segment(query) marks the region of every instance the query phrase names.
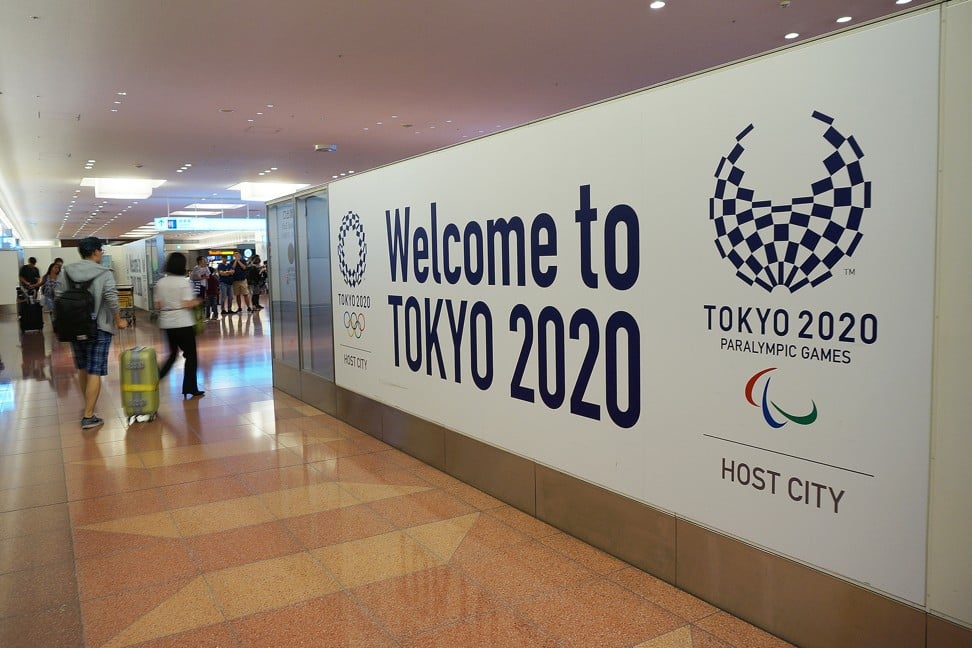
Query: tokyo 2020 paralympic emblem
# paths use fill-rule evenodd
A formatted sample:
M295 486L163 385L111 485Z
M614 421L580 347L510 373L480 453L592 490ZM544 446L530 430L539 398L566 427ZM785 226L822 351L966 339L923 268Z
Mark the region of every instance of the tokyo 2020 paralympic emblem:
M789 421L799 425L809 425L815 422L818 416L818 410L815 402L811 400L811 408L808 413L800 415L794 414L783 409L769 398L769 388L771 379L767 374L776 370L776 366L759 371L749 378L745 387L745 398L750 405L760 408L765 422L772 428L777 429L782 427ZM759 404L754 397L756 384L765 375L767 375L763 383L762 395ZM772 414L773 409L786 420L780 420Z
M349 287L353 288L361 284L366 267L367 247L363 225L360 218L356 213L349 211L342 219L338 234L338 259L340 271L345 282ZM354 266L350 266L348 260L349 247L352 252L356 249L357 253ZM348 237L350 233L354 238L353 243L349 245Z
M749 285L755 284L770 292L777 286L784 286L791 294L808 285L816 286L830 278L834 267L844 256L851 257L863 237L860 229L864 213L871 205L871 182L864 179L860 161L865 155L853 136L846 137L833 126L834 119L815 110L811 116L826 126L822 137L834 150L822 162L828 175L810 185L811 195L793 198L788 204L773 204L768 200L757 200L756 190L743 184L745 172L739 164L745 150L743 140L755 130L751 123L736 136L736 144L730 153L721 159L715 172L716 184L710 203L710 218L716 229L715 244L721 256L730 261L736 270L736 276Z

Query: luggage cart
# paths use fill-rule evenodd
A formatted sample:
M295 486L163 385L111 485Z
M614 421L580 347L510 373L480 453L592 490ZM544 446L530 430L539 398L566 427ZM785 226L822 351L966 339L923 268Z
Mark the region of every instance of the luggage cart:
M128 321L129 326L134 326L136 322L134 303L134 291L133 286L117 286L118 300L119 305L120 317Z

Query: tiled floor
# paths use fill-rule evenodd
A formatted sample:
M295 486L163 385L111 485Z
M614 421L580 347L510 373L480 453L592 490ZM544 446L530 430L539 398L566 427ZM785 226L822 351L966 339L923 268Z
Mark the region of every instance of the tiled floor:
M202 399L180 401L180 366L163 382L161 414L155 422L127 425L120 407L117 350L142 343L164 350L157 329L143 316L133 331L117 335L98 410L107 423L97 430L81 431L79 421L82 406L69 348L53 340L51 332L21 336L13 314L0 320L0 540L0 646L380 646L721 647L784 646L788 644L508 506L271 387L268 315L239 315L211 324L200 338Z

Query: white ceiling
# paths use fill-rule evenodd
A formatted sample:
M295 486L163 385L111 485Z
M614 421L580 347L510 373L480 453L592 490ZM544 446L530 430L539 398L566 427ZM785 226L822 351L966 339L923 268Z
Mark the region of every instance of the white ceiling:
M732 61L935 2L920 0L897 6L894 0L794 0L785 9L778 0L670 0L662 10L649 9L649 0L229 0L1 0L0 5L0 207L26 240L69 239L93 234L110 239L193 202L239 202L239 194L226 188L243 180L319 184L349 170L359 172ZM78 186L82 177L121 176L168 180L145 201L95 200L93 188ZM261 203L252 203L225 216L263 216ZM315 152L314 144L338 144L337 153ZM65 222L65 213L78 188L77 200ZM801 34L794 42L783 39L788 31ZM97 160L92 171L83 169L88 159ZM836 24L840 16L852 16L851 23ZM265 177L257 174L272 167L279 169Z

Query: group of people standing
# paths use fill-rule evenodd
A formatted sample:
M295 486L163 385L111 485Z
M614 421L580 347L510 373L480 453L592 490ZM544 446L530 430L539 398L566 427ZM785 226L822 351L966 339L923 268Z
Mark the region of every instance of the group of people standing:
M242 314L244 303L248 312L263 310L259 297L267 291L267 262L261 262L259 255L254 255L247 264L243 259L241 254L238 250L231 258L227 258L214 269L210 267L206 257L202 256L197 257L197 264L190 274L190 279L197 285L200 296L205 298L205 318L214 321L219 320L219 315ZM235 298L237 308L232 307Z

